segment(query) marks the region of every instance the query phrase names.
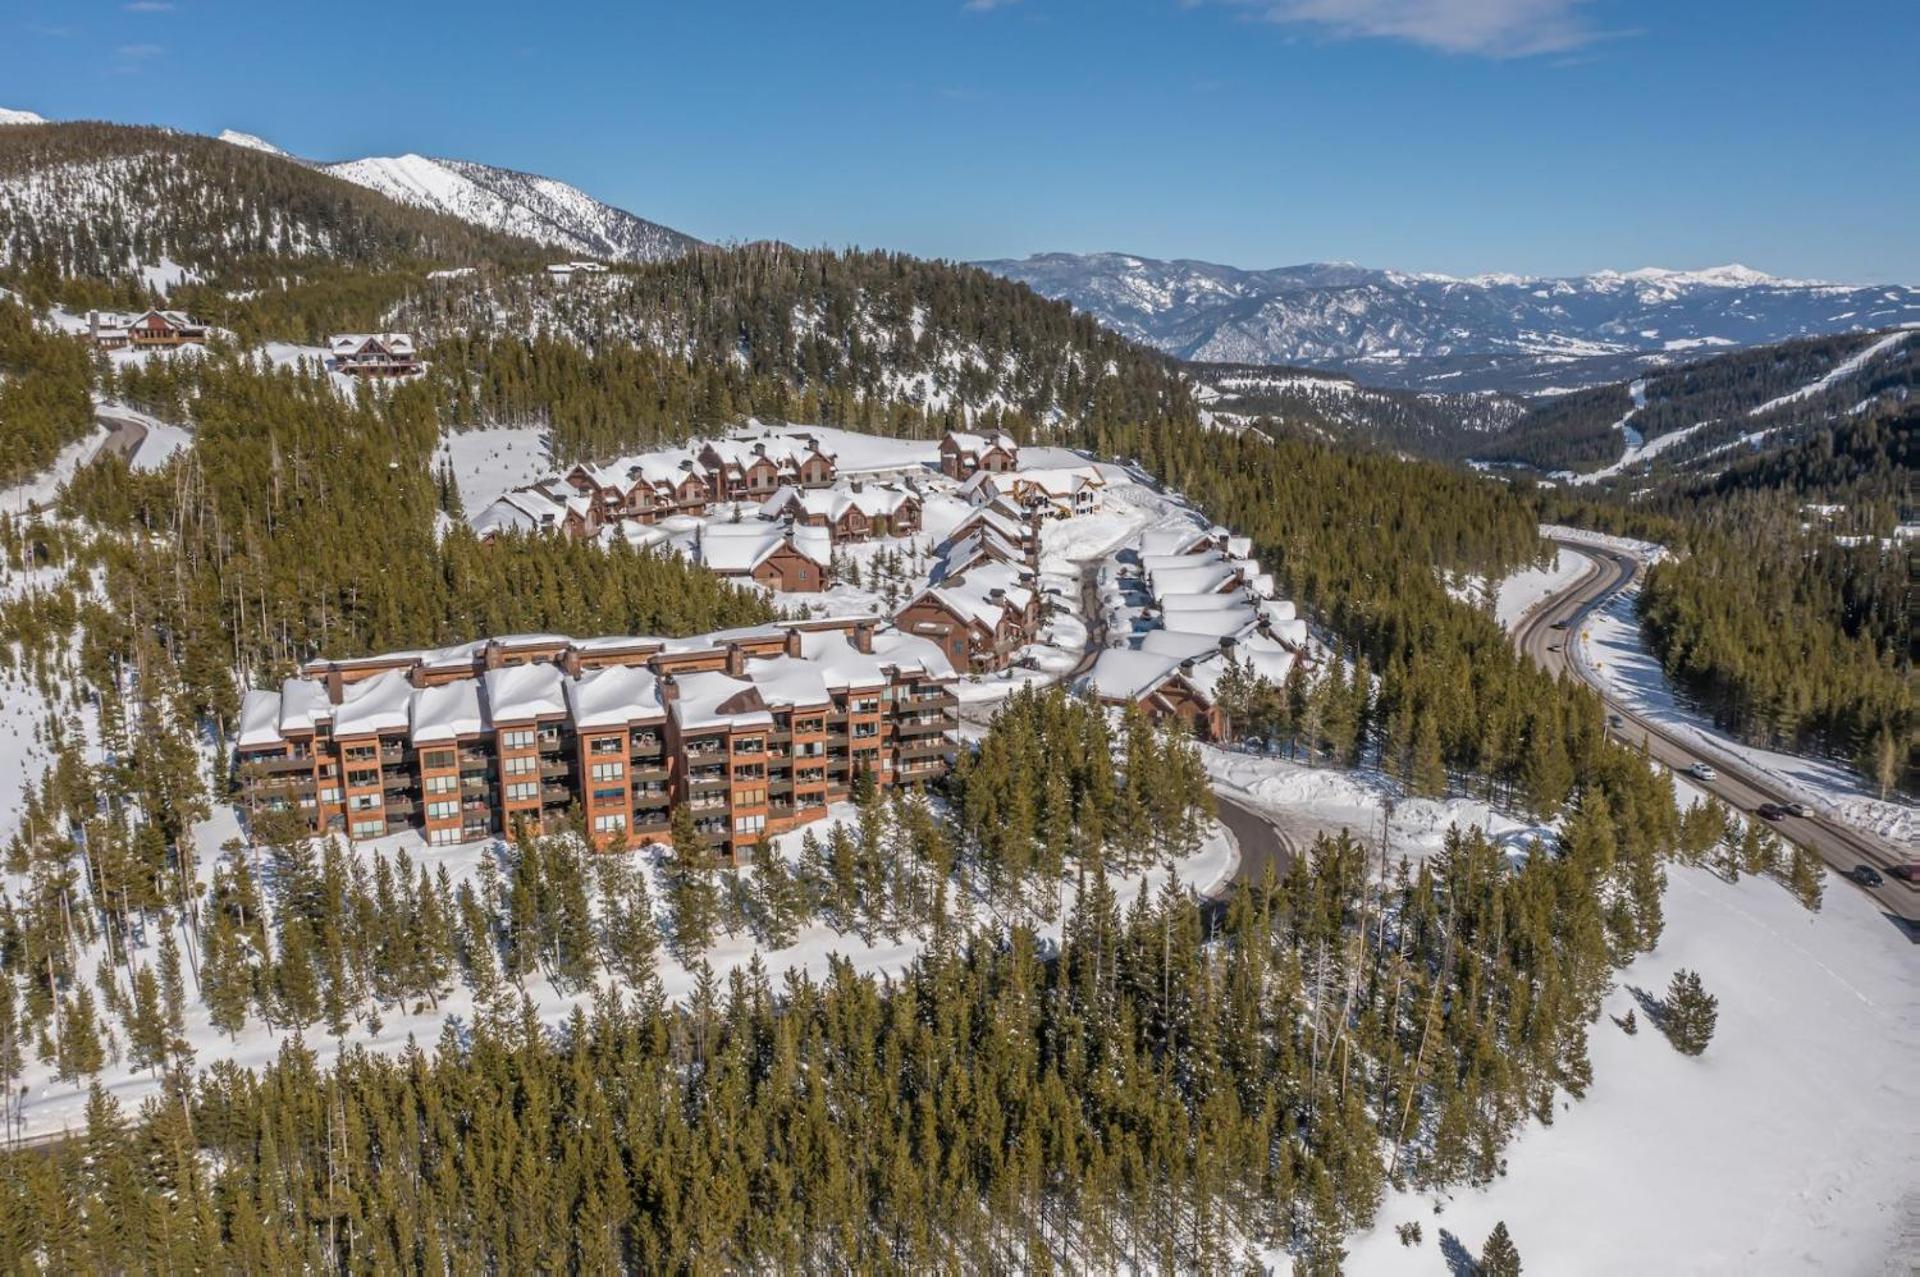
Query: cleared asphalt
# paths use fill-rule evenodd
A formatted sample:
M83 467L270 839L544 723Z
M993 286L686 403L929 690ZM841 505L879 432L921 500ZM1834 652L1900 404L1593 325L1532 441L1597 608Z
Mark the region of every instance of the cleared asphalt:
M1563 645L1578 636L1588 615L1629 585L1645 565L1631 554L1582 543L1556 542L1562 549L1583 556L1592 565L1586 573L1528 614L1513 636L1520 650L1547 670L1565 670L1594 689L1623 724L1609 731L1619 739L1637 745L1644 740L1650 755L1680 773L1696 761L1706 761L1717 771L1717 779L1703 782L1688 775L1687 782L1714 794L1736 810L1752 815L1763 802L1783 804L1793 799L1772 780L1726 760L1720 753L1707 760L1660 724L1609 697L1606 686L1582 662L1571 660ZM1875 868L1885 879L1879 888L1867 888L1846 877L1843 885L1867 893L1915 943L1920 943L1920 888L1888 875L1890 867L1916 858L1863 831L1816 816L1767 822L1778 834L1818 854L1837 874L1846 875L1862 864Z

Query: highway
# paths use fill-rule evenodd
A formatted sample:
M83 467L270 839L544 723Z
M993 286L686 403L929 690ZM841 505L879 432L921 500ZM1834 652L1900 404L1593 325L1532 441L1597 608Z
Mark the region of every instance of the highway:
M1592 687L1624 725L1609 730L1617 737L1636 746L1644 739L1650 756L1681 773L1695 761L1707 761L1719 775L1709 783L1687 776L1688 783L1712 793L1734 809L1751 816L1762 802L1787 803L1795 797L1769 778L1735 764L1719 752L1707 759L1657 722L1610 698L1598 676L1564 650L1564 643L1577 640L1587 616L1629 585L1645 565L1629 554L1584 543L1556 542L1561 548L1586 558L1592 566L1581 577L1528 613L1513 635L1518 648L1545 669L1566 671ZM1837 875L1845 875L1863 863L1878 869L1884 880L1880 887L1868 889L1843 876L1836 886L1865 892L1904 930L1910 940L1920 944L1920 888L1888 875L1889 866L1919 857L1901 855L1893 846L1863 831L1815 815L1807 818L1788 817L1768 823L1778 834L1818 854Z

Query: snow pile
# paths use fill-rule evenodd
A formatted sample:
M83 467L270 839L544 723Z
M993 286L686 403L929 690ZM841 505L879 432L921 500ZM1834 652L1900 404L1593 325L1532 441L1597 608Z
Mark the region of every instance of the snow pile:
M1548 599L1567 589L1588 570L1590 561L1583 556L1556 550L1553 560L1544 567L1530 567L1518 570L1502 580L1497 588L1494 607L1496 619L1503 629L1511 631L1530 613Z
M1830 881L1823 912L1809 915L1778 883L1751 877L1731 886L1701 868L1671 868L1662 942L1622 972L1589 1039L1595 1081L1586 1098L1558 1111L1551 1130L1530 1126L1507 1153L1507 1175L1484 1189L1461 1192L1435 1214L1432 1200L1410 1193L1389 1194L1373 1229L1351 1241L1348 1270L1359 1273L1437 1273L1442 1229L1476 1253L1496 1222L1504 1219L1530 1273L1778 1272L1894 1273L1911 1257L1920 1161L1914 1114L1920 1105L1920 981L1914 980L1912 946L1864 896ZM1662 998L1674 970L1695 969L1719 1003L1718 1031L1703 1057L1681 1057L1637 1010L1642 1031L1629 1037L1611 1021L1637 1007L1632 988ZM1421 1247L1403 1248L1392 1230L1418 1220L1427 1236Z

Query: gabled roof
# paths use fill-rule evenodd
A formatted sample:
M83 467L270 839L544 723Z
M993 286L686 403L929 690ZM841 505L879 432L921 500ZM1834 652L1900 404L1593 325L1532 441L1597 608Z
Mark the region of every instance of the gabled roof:
M283 740L280 729L281 693L269 690L248 690L243 698L238 731L235 742L237 748L243 748L280 744Z
M414 347L411 335L404 333L374 333L370 334L337 334L329 337L329 351L336 356L357 354L375 348L391 356L404 358L414 356Z
M490 720L497 726L564 714L567 708L561 684L564 676L557 666L540 662L501 667L485 671L483 680Z
M334 713L334 735L339 737L403 731L409 727L409 703L413 689L405 674L398 670L391 670L344 686L341 702Z

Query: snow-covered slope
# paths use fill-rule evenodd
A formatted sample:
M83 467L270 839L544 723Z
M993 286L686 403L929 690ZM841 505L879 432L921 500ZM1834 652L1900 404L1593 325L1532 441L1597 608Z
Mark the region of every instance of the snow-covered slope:
M1706 348L1764 344L1801 336L1879 329L1920 320L1920 288L1901 285L1854 286L1775 278L1739 264L1685 272L1655 268L1563 278L1487 275L1464 278L1370 269L1338 262L1251 271L1191 260L1164 261L1123 254L1050 254L978 264L1078 307L1118 332L1182 357L1199 361L1306 365L1352 372L1369 382L1434 389L1542 389L1622 380L1642 368Z
M253 134L227 129L218 134L218 140L242 147L288 158L293 158L290 153L263 138Z
M680 255L699 243L693 238L596 200L574 187L557 180L471 162L408 154L395 157L372 157L322 166L325 171L408 204L443 212L481 226L521 236L571 252L603 259L637 262L655 261Z
M33 112L6 108L0 108L0 125L26 125L47 123L45 118Z

